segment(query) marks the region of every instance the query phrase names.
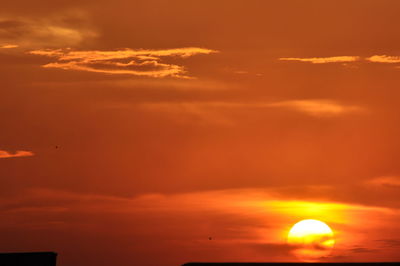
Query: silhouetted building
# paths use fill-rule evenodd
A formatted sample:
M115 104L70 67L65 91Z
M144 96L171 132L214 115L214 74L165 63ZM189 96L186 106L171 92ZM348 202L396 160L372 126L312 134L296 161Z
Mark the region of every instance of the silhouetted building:
M56 261L57 253L51 252L32 252L30 253L0 253L0 266L56 266Z

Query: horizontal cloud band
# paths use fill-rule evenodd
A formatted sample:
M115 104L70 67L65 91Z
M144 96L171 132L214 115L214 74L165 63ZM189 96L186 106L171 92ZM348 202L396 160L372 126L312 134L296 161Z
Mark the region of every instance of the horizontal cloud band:
M0 150L0 159L5 158L25 157L33 156L34 154L33 152L29 151L17 151L14 153L9 152L4 150Z
M50 63L42 66L46 68L54 68L111 74L123 74L139 76L144 76L158 78L164 77L191 78L186 75L186 71L184 67L180 65L169 63L165 63L161 62L162 58L167 57L174 57L185 58L200 54L208 54L215 53L218 51L203 48L191 47L182 48L158 50L154 50L138 49L140 50L127 49L111 51L74 51L70 49L64 50L59 49L47 50L35 50L30 52L30 54L56 58L56 62Z
M323 57L302 58L296 57L287 57L279 58L280 61L294 61L305 62L315 64L339 63L345 63L352 62L363 61L363 60L375 63L400 63L400 56L377 55L373 55L373 56L362 59L361 57L357 56L345 56Z

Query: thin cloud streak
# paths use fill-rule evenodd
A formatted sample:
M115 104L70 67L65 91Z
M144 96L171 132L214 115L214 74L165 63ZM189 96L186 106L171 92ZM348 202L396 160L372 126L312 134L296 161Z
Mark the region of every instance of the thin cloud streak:
M366 60L371 62L378 63L400 63L400 57L398 56L379 55L375 55L368 58L366 58Z
M347 105L328 100L287 100L289 101L267 102L250 102L246 103L234 102L190 102L168 103L146 103L140 104L140 107L150 110L154 110L174 112L187 112L195 114L201 114L208 116L211 111L215 113L217 109L236 109L240 108L245 109L258 109L281 108L314 116L320 117L337 116L352 113L362 112L366 110L362 106Z
M323 57L303 58L298 58L294 57L290 58L279 58L279 60L284 61L297 61L310 63L314 64L318 64L337 63L342 63L359 61L361 57L357 56L336 56L332 57Z
M5 44L7 45L2 45L1 44L0 49L8 49L17 48L20 46L11 44Z
M292 110L302 112L312 116L336 116L346 114L348 113L361 112L365 109L359 106L346 105L338 103L333 101L327 100L294 100L292 101L283 101L271 104L270 106L273 107L284 108L288 108Z
M0 150L0 159L9 158L23 157L27 157L34 156L34 153L30 151L25 151L21 150L17 151L14 153L9 152L4 150Z
M217 51L209 49L193 47L182 48L159 50L151 50L141 49L139 50L127 49L111 51L74 51L70 49L64 50L59 49L53 50L39 50L29 51L30 54L49 57L56 58L56 62L46 64L42 67L49 68L57 68L67 70L72 70L101 73L110 74L122 74L138 76L144 76L156 78L170 77L183 78L192 78L186 74L185 66L160 62L165 57L172 57L187 58L195 55L216 53Z
M234 126L243 123L243 114L250 118L256 116L267 116L276 112L288 114L292 113L311 117L319 119L332 119L338 117L352 115L359 115L368 111L362 106L344 104L328 100L290 100L288 101L266 102L206 102L146 102L133 105L131 104L124 104L114 105L113 108L138 108L141 110L159 115L180 124L193 124L201 126L215 125L220 126Z
M0 16L0 43L12 44L4 48L15 48L19 47L27 49L40 49L44 47L48 48L59 47L71 47L94 38L98 36L97 32L90 26L85 14L81 12L65 12L67 13L46 17L28 17ZM79 27L72 21L79 21Z
M345 63L361 61L365 61L373 63L386 63L393 64L400 63L400 56L380 55L374 55L372 56L363 58L359 56L345 56L325 57L321 57L303 58L299 57L285 58L279 58L280 61L297 61L315 64L339 63Z
M383 177L379 177L371 179L366 182L367 185L370 185L378 187L398 188L400 188L400 177L396 176L381 176Z
M185 58L199 54L209 54L218 52L219 51L204 48L192 47L187 47L181 48L159 50L141 49L133 50L135 49L127 49L111 51L101 51L97 50L89 51L78 51L55 49L57 50L37 50L29 52L32 54L49 56L53 57L57 57L60 61L69 60L87 60L91 61L110 60L121 59L134 58L139 57L139 59L158 59L159 57L163 57L176 56Z

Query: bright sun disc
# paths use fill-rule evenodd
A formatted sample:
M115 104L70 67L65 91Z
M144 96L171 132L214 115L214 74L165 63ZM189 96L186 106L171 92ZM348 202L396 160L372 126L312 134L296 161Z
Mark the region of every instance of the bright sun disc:
M322 257L329 255L335 243L334 236L333 232L329 226L323 222L316 220L310 219L306 219L308 220L303 220L295 224L291 229L288 234L288 244L295 246L294 253L298 258L304 261L308 261L312 262L317 260Z

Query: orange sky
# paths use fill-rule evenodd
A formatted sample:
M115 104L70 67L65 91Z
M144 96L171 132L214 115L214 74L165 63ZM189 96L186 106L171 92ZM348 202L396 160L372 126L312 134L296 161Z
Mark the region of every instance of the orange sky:
M337 237L333 253L320 261L400 261L400 235L398 221L400 217L400 140L399 111L400 37L398 33L400 1L394 0L239 0L188 1L178 0L115 1L68 0L54 1L2 0L0 14L0 178L0 252L53 250L59 253L59 266L146 265L177 265L189 261L298 261L286 241L286 234L292 225L302 219L319 219L330 225Z

